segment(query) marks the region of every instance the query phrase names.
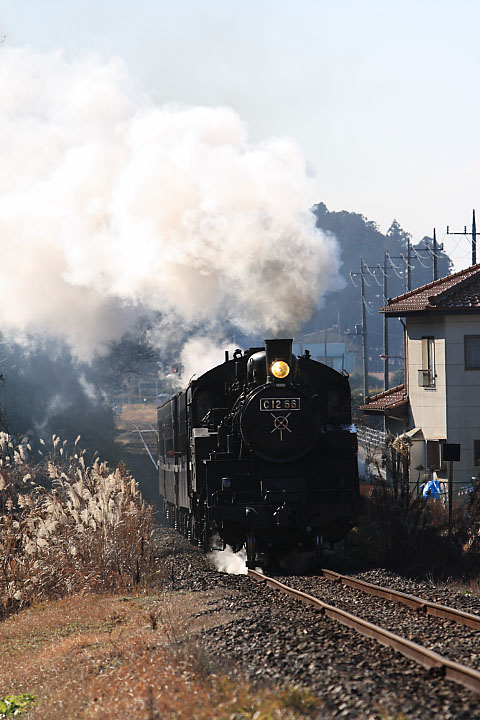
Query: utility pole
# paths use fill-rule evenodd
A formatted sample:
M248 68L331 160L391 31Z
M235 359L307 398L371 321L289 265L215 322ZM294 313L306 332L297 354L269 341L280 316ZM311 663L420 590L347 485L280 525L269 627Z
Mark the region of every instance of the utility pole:
M476 265L476 226L475 213L475 209L473 209L472 216L472 265Z
M406 272L407 280L407 292L410 292L412 288L411 287L411 244L410 237L408 237L407 244L407 274Z
M384 353L385 357L384 362L384 389L385 391L389 389L389 354L388 331L388 322L387 313L384 313L383 322L383 337ZM383 287L384 303L386 304L388 301L387 278L387 259L388 255L386 251L384 255L383 278Z
M434 227L433 232L433 279L435 282L438 278L438 266L437 249L436 230Z
M475 209L473 209L472 214L472 228L471 232L467 232L467 226L464 226L464 232L450 232L448 225L447 227L447 235L458 235L471 236L472 250L472 265L476 265L476 228Z
M366 313L365 285L364 268L364 261L361 257L361 293L362 315L362 338L363 360L364 388L364 401L366 402L369 393L368 380L368 357L367 336Z
M356 287L353 277L360 275L361 283L361 296L362 316L361 333L356 333L362 335L362 351L363 369L364 391L364 401L368 396L369 392L368 381L368 357L367 334L366 308L365 287L365 269L369 267L364 262L363 258L360 258L360 272L355 272L351 271L350 274L353 283Z

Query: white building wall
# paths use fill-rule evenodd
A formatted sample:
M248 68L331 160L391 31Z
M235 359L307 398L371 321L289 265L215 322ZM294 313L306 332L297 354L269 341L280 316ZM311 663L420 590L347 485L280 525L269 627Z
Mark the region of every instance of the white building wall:
M465 370L465 352L464 339L466 335L480 335L480 316L450 315L445 317L445 325L447 336L446 352L447 368L447 405L448 443L459 443L461 447L461 461L454 463L454 480L467 482L477 473L480 468L474 464L474 440L480 440L480 370Z
M454 314L436 318L428 315L407 318L407 341L408 391L410 406L410 427L418 427L422 429L425 440L444 440L449 443L458 443L461 447L461 460L454 463L454 473L455 485L468 484L480 469L474 462L474 440L480 440L480 370L465 370L465 354L464 339L466 335L480 335L480 316ZM436 375L434 388L420 387L418 379L418 371L423 369L422 337L435 337L435 367ZM438 476L446 476L446 467Z
M407 322L407 335L408 391L411 414L411 427L421 427L425 440L434 440L447 439L447 404L445 351L446 343L444 318L431 319L427 316L421 317L408 317ZM418 371L423 369L422 337L435 337L434 345L435 349L435 386L431 388L419 386Z

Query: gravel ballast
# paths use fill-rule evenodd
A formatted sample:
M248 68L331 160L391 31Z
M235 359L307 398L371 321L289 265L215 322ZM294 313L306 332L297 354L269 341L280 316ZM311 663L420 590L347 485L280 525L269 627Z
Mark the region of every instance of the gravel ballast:
M321 577L288 578L278 578L287 584L321 599L325 602L347 611L455 661L480 670L480 632L465 626L410 609L400 604L370 595L362 591L348 587ZM375 584L392 587L387 579L379 577ZM415 595L426 598L421 588L417 588Z
M316 610L262 585L244 575L229 575L216 571L208 558L172 530L159 532L158 541L159 553L165 568L161 589L197 591L222 588L224 593L203 611L210 615L221 611L236 612L238 618L211 627L203 633L203 646L222 671L253 683L273 686L298 685L310 689L320 700L319 718L382 718L402 714L408 718L480 718L480 696L443 678L438 670L429 671L389 649L323 616ZM279 580L319 597L326 602L342 607L458 661L480 668L480 633L451 622L429 618L399 606L319 577L290 577ZM437 589L432 582L410 581L382 569L360 574L363 579L437 602L480 614L480 598L463 595L445 585Z

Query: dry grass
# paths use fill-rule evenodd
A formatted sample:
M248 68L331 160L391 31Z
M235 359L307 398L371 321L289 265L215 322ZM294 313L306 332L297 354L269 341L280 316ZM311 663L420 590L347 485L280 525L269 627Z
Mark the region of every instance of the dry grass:
M36 465L29 457L29 446L14 444L7 434L0 433L0 589L1 611L5 614L47 598L57 598L72 592L108 592L139 588L150 581L155 572L152 536L153 532L152 509L144 503L135 480L128 475L125 466L120 466L114 471L97 459L91 467L85 466L84 453L74 448L69 454L64 443L54 436L52 450Z
M153 527L151 510L143 501L136 484L122 466L113 471L97 459L91 467L86 467L83 451L68 447L53 435L51 449L35 464L29 445L16 445L8 435L0 434L0 614L4 618L0 625L0 700L13 696L19 703L33 695L36 701L28 706L28 718L76 720L135 718L149 720L172 718L251 720L294 720L315 715L320 704L308 693L298 688L255 690L218 672L219 663L207 655L199 634L207 622L211 625L232 619L227 613L211 613L211 606L225 591L215 590L213 600L204 593L172 593L149 597L144 594L154 577L159 578L152 542Z
M121 414L117 418L116 423L118 428L125 428L134 423L142 423L156 425L156 405L153 403L146 403L140 404L125 404L123 405Z
M444 582L444 587L449 589L453 589L460 593L467 595L476 596L480 596L480 577L473 577L471 578L459 581L455 579L449 579Z
M167 596L126 598L116 596L91 597L79 595L30 608L4 621L0 626L0 697L13 692L34 694L36 702L27 715L32 720L101 718L120 720L133 717L142 720L173 718L208 720L212 718L265 720L305 718L317 716L320 705L310 694L297 688L256 691L245 685L240 686L222 675L209 672L192 639L200 627L198 612L212 594L185 593ZM152 629L152 614L158 618L156 629Z

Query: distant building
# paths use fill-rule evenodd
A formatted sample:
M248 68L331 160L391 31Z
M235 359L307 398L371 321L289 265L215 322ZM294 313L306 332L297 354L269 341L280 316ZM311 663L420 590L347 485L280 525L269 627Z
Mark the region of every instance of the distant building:
M340 372L345 370L349 375L357 370L359 355L358 350L351 347L351 341L342 333L340 333L337 327L334 327L304 336L299 340L294 341L293 348L294 353L301 356L307 349L310 353L312 358L326 364Z
M405 384L367 398L362 408L366 414L384 415L386 428L395 434L407 433L413 441L411 456L411 481L417 481L417 468L421 466L436 474L441 481L447 479L448 469L444 456L446 443L460 445L460 460L454 464L455 487L467 486L480 470L480 263L390 300L387 306L381 309L388 317L405 317Z

